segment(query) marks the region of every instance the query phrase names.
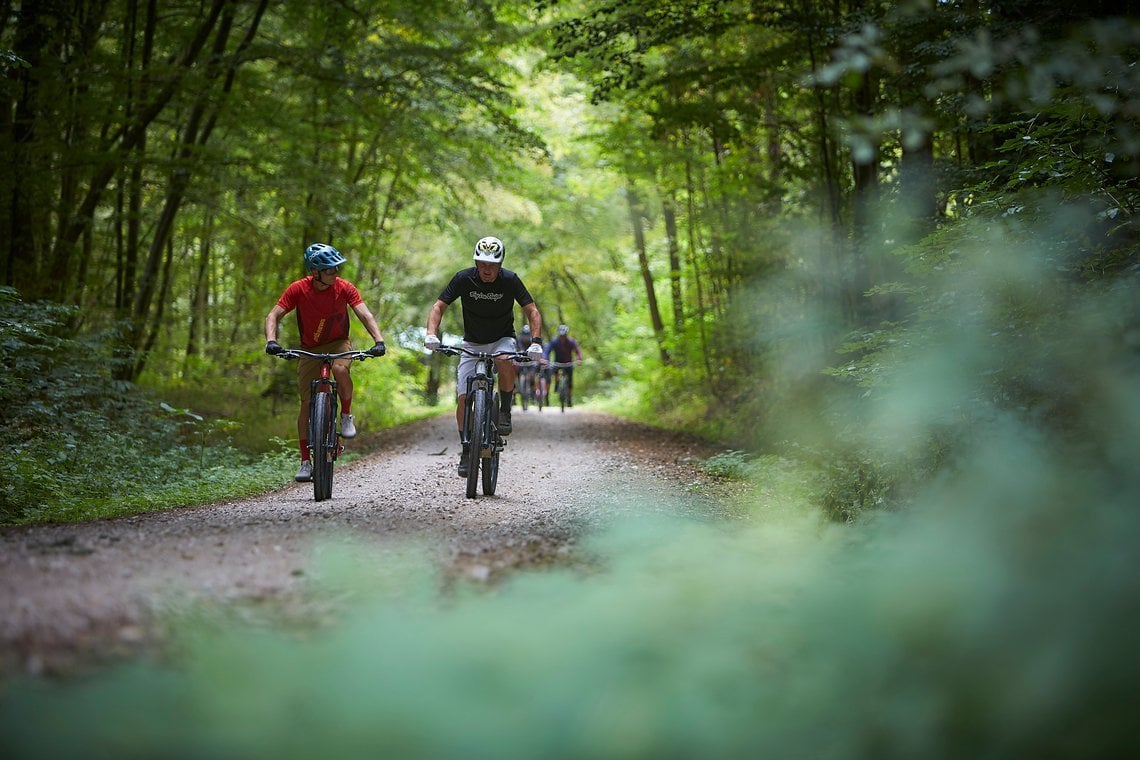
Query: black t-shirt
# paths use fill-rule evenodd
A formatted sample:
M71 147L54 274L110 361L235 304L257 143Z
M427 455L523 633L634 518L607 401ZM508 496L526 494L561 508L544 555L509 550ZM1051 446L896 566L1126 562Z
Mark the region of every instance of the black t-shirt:
M457 272L439 296L439 300L449 304L453 303L457 298L461 299L464 328L464 340L475 343L493 343L502 338L514 336L513 302L523 306L533 303L533 299L517 274L503 268L494 282L485 283L479 278L477 267L472 267Z

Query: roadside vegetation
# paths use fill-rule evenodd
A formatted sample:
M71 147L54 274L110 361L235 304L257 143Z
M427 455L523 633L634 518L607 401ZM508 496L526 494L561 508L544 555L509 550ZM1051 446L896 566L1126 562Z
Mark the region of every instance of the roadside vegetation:
M705 436L745 462L775 455L819 474L822 514L845 524L881 509L899 509L1007 418L1067 446L1092 433L1089 366L1124 371L1137 315L1124 298L1137 277L1137 25L1115 22L1102 8L1046 3L1029 35L1021 17L997 7L916 3L758 11L747 3L497 4L493 13L457 16L449 3L360 0L352 7L213 2L210 12L172 0L168 24L140 26L130 3L106 2L100 14L62 14L43 4L24 4L0 40L10 122L1 143L12 168L0 186L4 367L3 441L14 454L13 475L0 484L0 522L67 520L237 496L287 482L295 437L292 366L261 353L263 315L286 284L299 275L300 250L315 238L338 244L394 348L388 358L358 366L357 414L367 431L435 412L451 366L418 350L424 314L450 272L468 263L471 241L492 230L508 241L508 266L522 273L552 329L567 322L589 357L576 376L579 399L630 418ZM143 35L154 57L132 57L134 35ZM1091 321L1104 323L1096 342L1075 336ZM161 76L171 83L160 94L138 84Z
M0 524L90 520L162 509L210 503L262 493L290 483L297 462L294 382L290 382L280 398L251 394L247 387L215 378L206 384L149 386L116 378L116 367L122 360L113 332L72 337L67 325L76 309L42 302L28 305L11 288L0 288L0 360L8 371L0 390L0 443L9 454L10 465L0 485ZM356 412L362 423L390 426L436 411L388 390L398 386L390 379L398 370L363 372L356 370L358 387L379 386L361 399ZM360 447L346 452L346 462L366 449L365 436Z
M1114 757L1132 752L1139 672L1131 635L1140 624L1140 468L1140 128L1140 24L1107 2L760 2L667 0L495 2L352 0L336 3L167 0L158 19L127 0L92 3L24 3L0 29L1 118L0 251L6 286L0 294L0 438L10 463L0 484L0 523L81 519L234 497L287 483L296 454L291 367L262 354L262 319L314 239L337 244L395 351L359 368L358 417L374 429L438 410L449 366L418 351L426 309L481 235L498 234L553 329L566 322L588 358L574 378L579 400L643 422L701 435L724 446L703 468L747 484L740 525L655 521L617 525L584 539L607 564L603 582L565 570L516 578L494 593L462 588L443 605L429 563L412 548L371 562L332 553L313 593L351 605L340 623L298 633L273 620L233 629L208 617L176 621L178 656L72 685L17 684L5 696L0 725L21 756L346 756L469 757Z

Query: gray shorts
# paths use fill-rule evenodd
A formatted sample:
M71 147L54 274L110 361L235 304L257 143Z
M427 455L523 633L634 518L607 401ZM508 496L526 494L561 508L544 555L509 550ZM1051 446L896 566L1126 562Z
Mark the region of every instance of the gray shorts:
M467 390L467 380L474 375L477 359L463 353L460 360L457 371L457 397L466 395ZM479 344L463 341L461 345L468 350L493 353L508 351L512 352L516 350L516 340L512 337L505 337L494 343L484 344Z

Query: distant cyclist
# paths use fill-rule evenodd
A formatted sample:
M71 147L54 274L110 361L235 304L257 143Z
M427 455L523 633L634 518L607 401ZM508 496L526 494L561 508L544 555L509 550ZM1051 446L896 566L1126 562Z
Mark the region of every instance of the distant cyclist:
M527 319L533 336L541 333L541 314L518 274L502 267L506 248L498 237L480 238L474 246L474 266L456 272L429 311L426 324L425 349L434 350L440 347L439 328L445 310L457 299L461 300L463 324L463 346L471 351L495 353L522 350L537 358L542 356L541 346L517 347L514 332L514 303L518 303ZM510 359L498 358L496 364L500 396L499 431L503 436L512 432L511 412L516 378L515 366ZM463 420L466 397L467 380L474 374L476 361L474 357L463 355L457 370L457 393L456 420L461 442L463 437ZM464 445L459 462L459 476L467 477L467 449Z
M558 327L557 336L546 345L544 353L545 360L568 364L572 363L581 365L582 359L582 353L577 341L569 335L569 329L567 325L563 324ZM573 406L573 365L562 369L564 379L567 384L567 388L571 395L569 405Z
M517 362L515 366L518 379L517 388L520 392L529 394L525 401L529 402L535 399L535 384L538 373L538 362ZM532 335L530 325L528 324L522 327L516 339L516 343L521 348L536 345L542 348L541 339L535 341Z
M337 276L346 259L334 246L315 242L304 251L304 263L308 276L290 284L265 318L266 354L277 355L285 350L277 341L279 319L290 311L296 310L301 347L312 353L338 353L353 350L349 339L349 307L353 310L376 343L366 352L374 356L384 356L386 349L380 328L354 284ZM312 380L320 374L320 360L303 358L298 361L298 383L300 403L297 425L300 442L301 466L295 478L299 483L311 480L312 468L307 439ZM337 385L341 408L340 431L344 438L354 438L356 431L352 412L353 386L350 373L351 360L343 359L333 361L332 372Z

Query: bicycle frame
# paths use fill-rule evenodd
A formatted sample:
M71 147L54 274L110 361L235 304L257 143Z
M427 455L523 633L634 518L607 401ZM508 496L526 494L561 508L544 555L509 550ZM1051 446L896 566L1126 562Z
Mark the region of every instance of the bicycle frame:
M525 364L520 364L516 370L517 374L516 389L518 397L524 411L528 408L529 404L536 401L535 390L535 373L532 366Z
M519 361L532 361L526 354L515 352L481 352L473 351L462 346L441 346L437 350L441 353L457 356L464 354L476 358L476 368L472 376L468 378L465 393L466 401L464 411L464 444L470 444L475 441L474 428L476 422L471 419L471 408L475 392L481 389L488 391L488 398L497 399L498 389L496 383L498 372L495 362L497 358L506 357ZM498 430L493 419L494 415L489 415L478 435L481 448L485 449L493 444L492 431Z
M506 357L519 361L532 361L528 355L515 352L476 352L461 346L441 346L435 350L445 354L457 356L464 354L476 358L475 372L467 380L462 426L462 442L469 453L467 489L467 498L475 498L480 469L482 471L483 491L485 495L493 495L497 480L499 454L506 444L498 430L497 419L498 399L496 358Z
M338 394L338 385L332 374L332 362L337 359L348 359L361 362L372 355L358 350L336 353L315 353L299 349L288 349L277 355L281 358L290 360L304 358L316 359L321 362L319 376L310 382L311 392L307 431L315 501L332 498L333 465L343 450L337 428Z

